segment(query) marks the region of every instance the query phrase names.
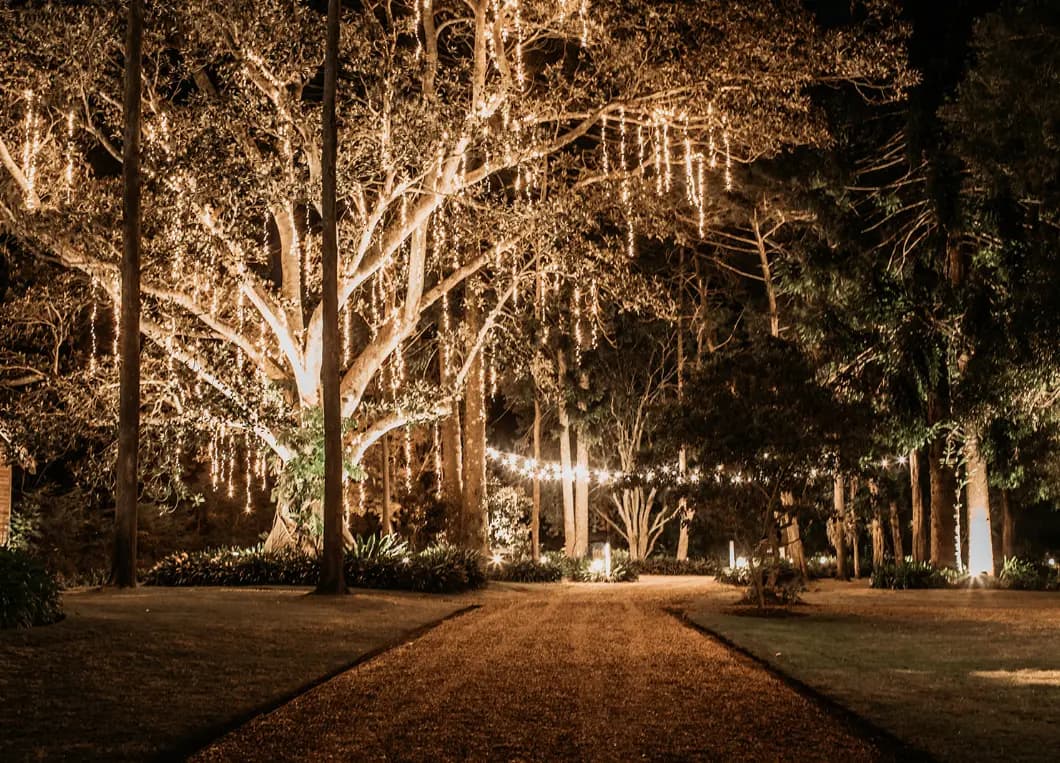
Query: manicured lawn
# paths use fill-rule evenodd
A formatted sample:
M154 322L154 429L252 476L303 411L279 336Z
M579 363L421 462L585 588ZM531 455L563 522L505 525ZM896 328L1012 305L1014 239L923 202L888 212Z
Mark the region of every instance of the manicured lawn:
M975 590L947 591L873 591L864 584L827 581L805 596L809 606L797 608L804 617L764 618L733 615L727 604L737 598L736 589L720 588L686 610L694 621L716 632L893 733L910 744L943 760L1039 760L1052 758L1060 748L1060 598L1057 594Z
M375 650L398 641L412 630L450 615L474 602L470 596L438 596L360 591L340 599L307 596L305 589L175 589L143 588L128 592L76 591L65 596L66 621L26 631L0 631L0 760L141 760L188 751L234 722Z

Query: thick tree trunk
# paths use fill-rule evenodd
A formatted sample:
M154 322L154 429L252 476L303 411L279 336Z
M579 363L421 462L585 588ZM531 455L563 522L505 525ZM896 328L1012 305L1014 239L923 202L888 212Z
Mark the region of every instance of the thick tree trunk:
M842 475L838 473L834 476L834 486L833 499L835 516L833 522L832 540L836 551L836 579L844 580L848 579L846 539L847 533L846 527L847 523L845 492L845 481Z
M1013 558L1015 554L1014 550L1015 546L1015 516L1011 504L1009 491L1006 489L1001 491L1001 501L1003 516L1002 541L1002 554L1004 561Z
M880 509L877 505L874 509L874 514L871 523L871 531L873 558L873 569L878 570L883 566L885 559L885 543L883 525Z
M679 500L679 506L677 514L680 523L676 557L680 561L687 560L688 554L690 525L694 515L694 509L688 505L686 496L682 496ZM679 454L679 469L683 475L687 468L687 458L685 448L681 448Z
M131 0L129 4L125 53L123 175L123 250L119 341L120 349L120 388L116 496L116 522L112 582L119 587L136 586L139 417L140 399L140 259L141 237L141 172L140 168L142 49L144 7L142 0Z
M337 176L337 135L336 106L341 0L329 0L328 9L323 102L322 179L323 242L321 254L323 316L321 383L324 435L323 541L320 578L316 590L317 594L343 594L346 589L344 570L344 531L342 498L343 458L339 359L342 353L338 314Z
M967 486L966 493L968 524L968 570L973 575L984 574L992 576L995 571L990 512L988 470L988 465L980 447L978 435L973 432L966 437L964 451L967 474Z
M463 514L465 518L464 547L489 554L488 519L486 505L486 419L485 396L485 370L481 352L477 352L472 362L468 376L465 397L465 418ZM475 293L482 287L476 282L469 293L467 321L470 333L473 337L481 330L483 321L481 304Z
M577 474L574 485L575 491L575 535L574 556L579 558L587 555L589 548L589 489L588 466L588 446L585 434L580 426L575 429L576 440Z
M889 523L895 562L898 563L904 559L904 554L898 506L897 502L892 500L889 504Z
M793 564L805 580L809 578L809 573L804 551L798 519L792 510L794 506L794 495L789 491L784 491L780 498L785 510L785 546Z
M925 515L925 505L920 474L920 452L916 449L912 449L909 454L909 463L912 515L912 542L911 553L914 561L919 562L926 560L929 552L928 537L928 519Z
M381 439L381 464L383 495L381 513L381 532L385 535L391 534L393 530L392 525L391 507L392 499L391 476L391 466L389 442L389 434L384 434Z
M931 548L930 560L934 565L942 567L955 567L955 508L957 504L956 480L952 470L943 463L944 445L942 439L931 443L928 456L931 507L930 514Z
M534 561L538 561L540 557L540 524L541 502L541 482L535 471L532 484L531 536L531 556ZM536 463L540 464L541 458L541 435L542 421L540 403L535 389L533 433L533 457Z
M560 456L562 473L561 484L564 514L564 552L569 557L575 556L575 542L576 538L572 456L570 436L570 424L565 402L566 366L565 357L561 349L557 355L557 378L558 414L560 429L559 437L560 445Z

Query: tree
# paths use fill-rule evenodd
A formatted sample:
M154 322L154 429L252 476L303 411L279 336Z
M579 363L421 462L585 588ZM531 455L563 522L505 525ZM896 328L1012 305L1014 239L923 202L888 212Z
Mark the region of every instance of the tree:
M126 42L124 51L125 69L123 112L124 126L123 157L123 226L122 231L123 251L120 288L121 320L119 331L120 359L120 388L116 496L116 524L112 580L119 588L136 586L138 487L138 461L140 418L140 279L141 257L141 110L142 54L144 12L142 0L131 0L129 4Z
M909 80L901 61L902 28L890 24L892 9L882 2L866 2L863 22L825 31L797 2L665 6L639 0L590 8L590 3L380 2L363 3L344 17L341 69L351 86L342 104L339 167L340 310L344 313L344 359L340 392L347 458L355 465L383 434L451 412L498 317L529 273L533 257L552 255L568 212L598 198L624 211L625 228L633 229L642 188L701 209L731 179L732 165L795 144L824 142L828 134L812 111L809 91L820 82L850 81L884 99L895 97ZM291 446L321 403L324 318L319 260L322 211L318 79L324 48L318 16L308 5L244 0L224 7L199 1L155 8L145 43L144 205L152 211L144 239L143 336L183 383L180 403L201 407L208 421L270 452L282 482L296 456ZM0 145L5 174L1 216L5 230L76 270L116 298L113 180L122 154L115 146L116 16L109 7L5 7L0 66L5 76ZM439 330L460 294L481 275L482 329L466 343L445 346L450 373L442 387L427 359L454 334ZM269 545L304 542L305 507L280 503ZM7 149L21 140L23 163ZM400 379L392 395L383 377Z

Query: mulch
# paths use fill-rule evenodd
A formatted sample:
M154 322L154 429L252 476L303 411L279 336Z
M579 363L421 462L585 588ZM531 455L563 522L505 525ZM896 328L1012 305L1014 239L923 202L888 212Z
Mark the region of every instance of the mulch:
M870 761L889 757L847 722L742 655L688 627L666 612L676 602L663 586L566 585L489 597L481 609L439 626L416 641L386 653L310 691L272 713L257 718L197 754L201 761L270 760L440 761L465 760L545 761L802 760Z

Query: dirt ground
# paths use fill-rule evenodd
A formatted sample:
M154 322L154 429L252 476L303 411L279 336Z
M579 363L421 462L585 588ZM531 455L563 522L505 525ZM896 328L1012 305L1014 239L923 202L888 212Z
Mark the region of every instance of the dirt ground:
M304 589L169 589L143 588L127 592L82 591L63 596L67 619L55 625L23 631L0 631L0 761L45 760L148 760L159 756L176 757L219 735L227 727L317 679L350 664L361 655L400 640L408 632L468 606L470 598L359 591L338 600L307 595Z
M721 594L706 597L689 609L693 619L830 697L939 760L1026 761L1052 758L1060 747L1060 594L990 590L874 591L864 582L839 583L827 580L805 595L807 606L797 608L803 616L784 619L751 618L728 615Z
M719 593L719 586L701 578L653 579L636 584L606 585L491 586L479 610L447 622L418 639L339 676L285 706L242 727L202 753L201 761L287 760L428 761L467 760L563 761L696 760L876 760L887 756L856 731L755 664L677 620L665 608L691 605Z

